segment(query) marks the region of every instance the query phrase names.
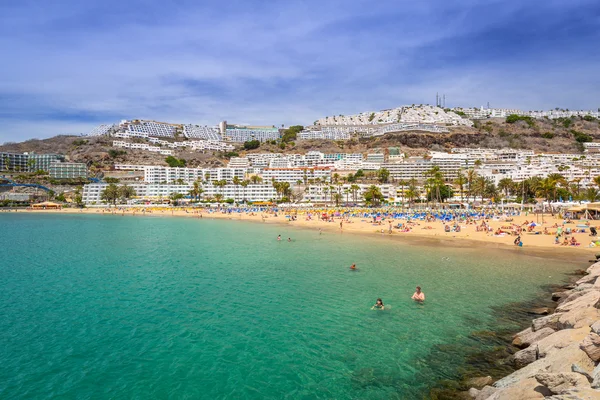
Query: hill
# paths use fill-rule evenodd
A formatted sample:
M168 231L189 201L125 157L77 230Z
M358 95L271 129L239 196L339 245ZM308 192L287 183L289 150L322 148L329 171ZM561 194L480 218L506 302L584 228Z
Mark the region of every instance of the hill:
M288 142L283 150L279 144L270 144L264 143L257 149L245 152L240 145L234 152L240 155L263 152L284 153L305 153L309 151L320 151L325 153L346 152L367 152L386 147L399 147L409 155L422 154L429 150L446 151L456 147L473 147L529 149L539 152L581 153L583 149L582 143L586 141L600 141L600 124L598 120L587 120L577 117L553 120L545 119L536 120L523 117L508 122L504 119L493 119L482 121L475 121L473 127L463 126L451 128L449 133L404 132L369 138L353 139L346 141L314 140ZM87 163L97 169L109 169L116 163L167 165L164 155L141 150L112 148L112 138L104 136L96 137L57 136L49 139L33 139L18 143L6 143L0 146L0 151L17 152L58 153L66 155L69 161ZM227 157L224 153L194 152L179 149L174 152L176 157L185 159L189 167L220 167L226 165Z

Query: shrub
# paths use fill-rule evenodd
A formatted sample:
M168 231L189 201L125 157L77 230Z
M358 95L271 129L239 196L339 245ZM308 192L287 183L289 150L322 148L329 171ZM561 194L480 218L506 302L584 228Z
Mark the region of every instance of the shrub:
M231 151L232 152L227 152L223 154L223 157L227 159L229 159L233 157L238 157L239 155L239 153Z
M186 160L184 159L178 159L172 156L168 156L165 160L170 167L185 167L186 165Z
M127 152L123 150L110 149L108 152L108 153L111 158L115 158L119 156L127 154Z
M535 122L533 118L529 116L522 116L514 114L512 114L506 117L506 123L515 123L519 121L523 121L526 122L529 127L531 127L535 126Z
M256 149L260 147L260 141L258 140L250 140L252 141L248 141L244 142L243 147L244 145L244 149L249 150Z
M585 134L585 133L574 130L571 130L571 132L575 138L575 140L579 143L591 142L594 139L589 135Z
M590 115L587 115L583 117L583 120L590 122L592 122L596 121L596 117L595 119L594 117Z
M542 134L541 137L545 139L550 139L554 138L554 133L550 132L546 132Z

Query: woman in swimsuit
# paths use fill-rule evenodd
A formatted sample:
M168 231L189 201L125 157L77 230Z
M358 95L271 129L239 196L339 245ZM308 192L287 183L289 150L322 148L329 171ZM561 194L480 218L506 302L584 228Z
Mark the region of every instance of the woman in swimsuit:
M384 310L384 305L381 298L378 298L375 305L371 308L374 309L379 309Z

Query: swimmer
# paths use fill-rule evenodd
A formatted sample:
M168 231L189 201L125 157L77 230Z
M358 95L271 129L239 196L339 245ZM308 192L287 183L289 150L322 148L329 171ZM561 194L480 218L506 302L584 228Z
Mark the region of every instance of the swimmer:
M356 270L356 265L354 264L353 263L350 267L351 270Z
M291 238L288 237L288 242L291 242L292 241Z
M277 240L277 241L281 241L281 235L278 235Z
M423 292L421 292L421 287L419 286L416 287L416 292L412 295L411 299L416 300L414 301L422 302L425 300L425 296Z
M381 298L378 298L375 305L371 308L374 310L375 309L379 309L384 310L385 308L384 304L383 303Z

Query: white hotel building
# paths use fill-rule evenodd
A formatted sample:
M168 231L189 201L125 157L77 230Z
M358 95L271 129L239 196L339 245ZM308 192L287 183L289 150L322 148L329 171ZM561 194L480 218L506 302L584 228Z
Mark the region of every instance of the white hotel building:
M263 181L289 182L291 184L295 184L299 181L301 182L320 179L329 182L331 179L331 169L326 167L316 167L312 168L265 168L262 172Z
M205 199L212 199L218 194L222 196L222 200L233 199L237 202L244 202L269 201L277 198L277 193L271 184L263 184L249 185L245 187L238 185L227 185L223 187L218 187L210 184L201 186L205 192L200 195L200 200ZM168 200L169 196L174 193L181 193L187 198L192 197L188 194L194 186L190 184L182 185L135 183L130 185L135 190L136 194L132 200L134 201L138 200L145 201ZM84 186L82 197L84 203L90 205L98 205L103 204L101 197L101 193L109 185L105 183L93 183Z

